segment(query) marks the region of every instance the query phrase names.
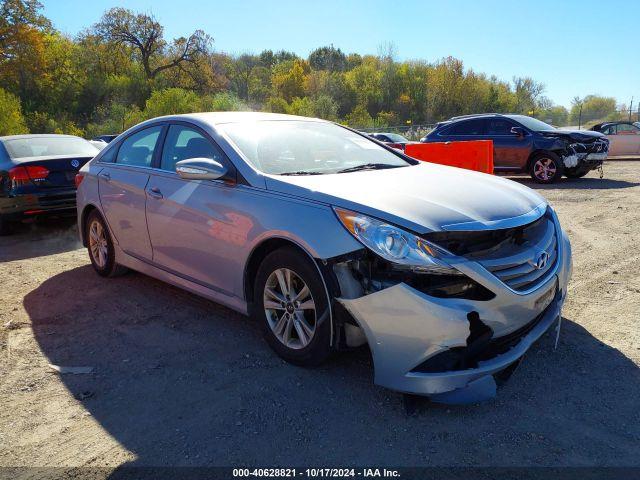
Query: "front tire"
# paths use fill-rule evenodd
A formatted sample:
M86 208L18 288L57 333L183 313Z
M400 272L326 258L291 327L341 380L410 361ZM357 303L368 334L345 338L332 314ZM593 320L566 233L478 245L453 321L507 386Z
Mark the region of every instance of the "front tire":
M115 251L113 241L105 221L97 210L93 210L89 215L87 219L85 236L90 260L95 271L100 275L106 277L113 277L124 273L128 270L115 262Z
M539 153L531 159L529 172L533 180L541 184L549 184L554 183L560 179L564 172L564 166L560 158L552 152Z
M324 283L316 267L308 257L295 248L288 247L276 250L265 257L257 272L254 289L254 303L253 316L262 326L266 340L274 351L285 360L294 364L307 367L317 366L325 361L331 353L331 332L330 305Z

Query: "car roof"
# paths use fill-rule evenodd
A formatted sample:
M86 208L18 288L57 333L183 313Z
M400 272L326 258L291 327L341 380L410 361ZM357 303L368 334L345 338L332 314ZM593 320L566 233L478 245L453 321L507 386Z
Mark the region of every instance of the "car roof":
M148 120L148 122L160 120L192 120L215 125L219 124L230 123L260 121L282 121L291 120L316 122L331 123L322 119L299 116L283 114L260 112L202 112L200 113L194 113L177 115L173 115L158 117Z
M604 122L600 124L594 125L600 127L612 125L618 125L622 124L633 125L634 123L635 122L625 121L612 121L608 122Z
M499 117L508 118L516 120L523 117L527 117L526 115L507 113L481 113L479 114L472 114L452 117L447 121L456 121L468 119L479 118L488 118Z
M74 135L54 134L20 134L17 135L0 136L0 141L13 140L18 139L41 138L61 137L74 138L82 138Z

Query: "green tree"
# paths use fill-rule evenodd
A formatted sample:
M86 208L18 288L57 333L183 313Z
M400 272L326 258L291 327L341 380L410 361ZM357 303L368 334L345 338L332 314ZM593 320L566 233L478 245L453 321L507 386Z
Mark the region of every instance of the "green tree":
M289 109L289 105L286 100L280 97L274 97L272 96L267 99L264 106L264 110L268 112L277 113L288 113Z
M326 47L321 47L316 49L310 53L308 60L311 69L316 70L343 71L347 68L347 59L344 53L339 48L337 49L332 46Z
M0 135L7 135L29 133L22 112L20 103L18 98L10 93L0 88Z
M514 77L513 80L514 88L516 99L516 113L521 113L527 115L534 115L538 106L539 97L545 92L545 85L536 81L529 77Z
M576 126L579 122L583 125L586 123L595 123L600 120L605 120L609 116L616 112L616 100L612 97L606 97L595 95L589 95L581 99L577 97L572 100L572 107L570 111L570 123ZM582 112L579 111L582 106Z
M356 102L356 93L347 83L344 74L340 72L318 71L312 71L307 78L306 89L308 95L315 97L326 96L332 99L337 105L338 110L336 114L342 117L354 109Z
M256 56L248 54L244 54L234 59L230 59L229 66L229 77L232 86L237 95L242 99L249 101L249 93L254 70L260 66L260 58Z
M568 124L569 112L565 107L561 106L551 106L543 110L539 111L537 117L541 120L556 126L565 126Z
M338 120L338 104L334 99L327 95L320 95L313 99L313 106L314 116L324 119L334 121Z
M345 119L346 124L354 128L365 128L374 126L374 121L367 109L364 105L357 105L352 112L347 115Z
M370 116L379 110L382 99L382 92L380 83L381 77L381 72L379 68L379 63L376 57L368 56L363 59L361 64L346 73L345 77L347 84L355 92L358 106L365 106Z
M245 103L240 100L237 96L229 92L222 92L211 96L203 97L199 110L202 111L238 111L249 110Z
M313 101L308 97L295 97L287 109L287 113L294 115L304 116L309 117L314 117L315 113Z
M153 92L151 96L146 102L144 112L145 118L152 118L160 116L167 115L190 113L200 111L201 103L199 97L193 92L178 88L170 88Z

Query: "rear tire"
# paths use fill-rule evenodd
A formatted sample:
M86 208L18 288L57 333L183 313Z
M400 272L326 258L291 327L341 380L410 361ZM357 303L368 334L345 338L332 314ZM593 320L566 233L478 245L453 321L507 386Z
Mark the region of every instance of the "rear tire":
M254 289L254 308L252 314L262 327L266 341L281 358L293 364L306 367L316 366L324 362L331 354L331 328L330 305L325 286L316 266L305 254L292 247L285 247L270 253L262 262L257 272Z
M98 210L93 210L89 215L87 219L85 236L87 243L88 254L94 269L99 275L106 277L112 277L120 275L127 272L127 268L117 264L115 261L115 251L113 241L105 221Z
M560 179L564 172L564 166L560 158L552 152L546 152L535 155L530 162L529 172L533 180L541 184L549 184L554 183Z

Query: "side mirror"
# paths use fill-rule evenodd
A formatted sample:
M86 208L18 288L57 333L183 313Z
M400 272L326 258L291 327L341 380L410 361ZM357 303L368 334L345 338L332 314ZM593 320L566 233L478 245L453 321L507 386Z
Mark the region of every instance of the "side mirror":
M525 136L525 132L523 128L515 126L511 128L510 132L515 135L519 137L523 137Z
M227 169L221 164L213 159L201 158L191 158L189 159L182 160L176 163L176 172L181 178L189 180L213 180L218 179L227 174Z

